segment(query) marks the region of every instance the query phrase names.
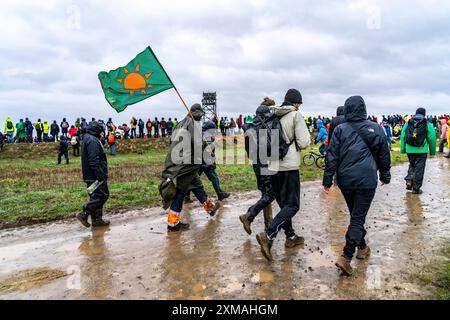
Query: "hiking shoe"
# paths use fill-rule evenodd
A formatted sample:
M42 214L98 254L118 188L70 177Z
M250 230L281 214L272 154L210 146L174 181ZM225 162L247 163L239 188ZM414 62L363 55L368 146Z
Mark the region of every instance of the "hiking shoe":
M210 216L214 216L217 211L220 207L220 203L219 202L215 203L213 200L209 199L204 203L204 208L205 210Z
M255 236L261 248L261 252L265 258L269 261L272 261L273 259L271 254L272 240L269 240L267 237L265 232L262 232Z
M103 227L108 226L110 225L110 221L109 220L97 219L93 221L92 222L92 227Z
M351 266L351 259L347 258L347 257L343 255L339 257L337 262L335 264L343 273L343 274L347 276L351 276L353 272L353 270Z
M299 245L303 245L304 243L304 238L296 235L293 236L288 238L286 238L285 245L286 248L292 248Z
M190 225L188 223L184 223L180 221L179 223L174 226L172 226L168 225L167 228L168 232L184 231L189 229Z
M424 192L420 189L416 189L418 190L414 189L413 188L412 194L421 194Z
M359 259L365 259L369 256L371 251L369 246L366 245L365 248L358 248L357 251L356 258Z
M413 186L412 185L412 181L406 181L406 189L408 190L412 190Z
M239 216L239 219L242 223L245 231L246 231L250 236L252 232L251 229L251 224L252 222L248 220L248 218L247 214L244 214Z
M230 197L230 193L226 192L220 192L222 193L218 193L218 200L221 201L222 201Z
M88 221L88 216L85 212L81 212L77 214L76 217L81 223L81 224L87 228L89 228L91 226Z

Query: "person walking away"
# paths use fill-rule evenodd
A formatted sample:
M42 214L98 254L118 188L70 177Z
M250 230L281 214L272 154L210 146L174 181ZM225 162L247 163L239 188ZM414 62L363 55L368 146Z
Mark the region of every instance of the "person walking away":
M252 161L252 165L256 178L258 190L261 192L261 197L257 202L248 209L246 213L239 216L240 221L243 225L245 231L250 235L252 234L251 225L260 212L263 211L264 218L265 232L268 229L273 219L272 216L272 209L271 205L275 198L275 194L272 185L271 175L268 172L268 159L261 159L259 148L260 144L258 142L261 136L266 133L260 129L266 129L267 125L276 116L271 113L269 107L274 106L275 102L271 99L266 97L257 109L253 124L244 124L242 127L245 137L245 148L248 158ZM252 144L256 147L253 149L249 146Z
M300 160L300 149L305 149L311 144L310 135L307 129L305 121L299 110L302 103L302 97L299 91L295 89L289 89L286 94L283 104L279 107L274 107L273 112L278 118L277 122L281 130L279 133L282 138L279 142L280 146L286 146L287 152L283 157L280 153L281 159L276 159L270 160L268 169L273 173L272 178L272 187L274 191L276 200L280 208L280 210L273 220L266 232L259 233L256 237L261 249L263 256L270 261L272 260L271 249L273 241L282 227L286 236L285 247L291 248L304 243L304 239L296 234L292 224L292 219L296 214L300 207L300 176L299 172ZM246 122L253 123L253 117Z
M73 125L72 125L69 130L68 133L69 138L72 138L78 131L78 129Z
M91 216L92 228L93 227L109 226L110 222L103 219L103 207L109 197L108 181L108 169L106 153L100 140L104 134L104 127L94 120L87 127L83 139L81 158L83 179L87 187L97 186L89 195L89 200L83 206L83 211L77 214L77 219L86 227L90 227L91 225L88 221L88 217Z
M240 134L241 132L241 130L243 126L243 123L242 114L240 114L237 120L237 124L239 132Z
M135 117L133 116L130 121L131 133L131 137L132 139L136 138L136 131L137 121Z
M167 135L169 139L171 139L173 131L173 130L174 125L172 119L169 117L168 121L166 123L167 129L166 127L167 131Z
M42 142L42 135L43 129L43 125L40 119L38 119L34 126L36 130L37 136L37 142Z
M49 135L48 137L49 131L49 126L47 122L48 121L44 121L43 125L42 123L43 132L42 130L43 134L43 138L44 142L49 142Z
M15 139L17 143L22 143L26 141L26 135L25 124L22 118L20 120L16 125L16 135Z
M74 157L78 157L80 154L80 149L81 141L78 130L77 132L72 135L70 142L72 146L73 155Z
M152 136L152 122L149 117L146 122L147 138L151 138Z
M327 144L328 146L332 138L333 133L336 127L341 124L345 122L344 113L344 108L343 106L339 106L336 110L336 116L331 120L330 124L327 138L328 142Z
M326 128L324 125L322 120L317 120L318 132L318 134L315 139L315 144L319 143L320 142L321 144L319 148L319 151L321 155L325 155L326 149L326 145L325 143L327 140L328 133Z
M83 140L84 135L86 131L87 126L88 124L85 118L81 118L80 129L81 127L80 132L80 139Z
M194 194L203 206L204 210L211 216L214 216L220 205L208 197L205 191L201 180L198 174L202 160L202 130L199 122L204 115L204 112L199 104L194 104L191 108L189 113L175 128L170 147L166 157L162 174L162 180L159 186L159 191L163 201L163 208L166 209L170 208L168 215L167 228L169 232L176 231L182 231L189 228L189 224L181 221L181 213L185 196L190 191ZM173 160L173 155L181 157Z
M392 145L393 141L392 134L392 128L387 121L383 121L382 124L384 131L386 135L386 139L388 144L389 150L392 151Z
M364 226L367 214L376 191L378 178L377 171L379 171L379 180L384 184L389 184L391 178L390 171L391 161L385 133L382 127L376 123L367 119L366 104L361 96L352 96L345 101L344 110L345 123L338 126L334 131L326 157L326 164L323 179L324 192L328 193L333 184L333 175L337 174L337 183L343 195L350 213L350 222L345 236L346 242L342 255L335 264L346 275L352 275L351 261L356 250L358 259L366 259L370 253L370 249L365 240L366 231Z
M152 126L154 129L154 133L153 135L155 138L159 138L159 132L160 124L157 117L156 116L153 122L152 121Z
M426 110L423 108L418 108L415 115L405 124L401 132L400 145L400 150L402 154L406 153L409 160L408 174L405 178L407 190L412 190L412 193L417 194L421 194L422 192L421 188L423 183L424 173L428 152L433 156L436 154L436 134L432 124L427 121L426 117Z
M163 139L166 135L166 122L164 118L165 117L163 117L160 122L161 137L162 135Z
M116 141L115 134L111 133L108 135L108 139L107 139L110 151L110 155L113 156L117 155L116 154Z
M34 128L32 122L28 119L30 118L26 118L25 121L25 128L27 137L26 138L28 143L32 143L33 141L33 132Z
M59 144L58 149L58 154L57 163L58 165L61 164L63 154L66 161L66 164L69 164L68 145L67 139L65 136L61 135Z
M14 139L15 127L11 119L11 118L8 117L5 122L4 126L4 130L6 138L7 143L14 143Z
M54 136L54 141L58 141L58 138L60 130L59 126L57 124L56 120L54 120L50 127L50 133L53 138Z
M63 118L63 119L60 125L61 127L61 131L62 135L66 137L67 139L68 134L69 124L66 119L67 118Z
M440 119L441 129L440 140L439 149L439 153L443 153L444 151L444 146L446 142L447 138L448 130L447 120L445 118L441 118L443 119Z
M139 136L139 138L144 138L144 129L145 125L144 121L140 118L138 122Z

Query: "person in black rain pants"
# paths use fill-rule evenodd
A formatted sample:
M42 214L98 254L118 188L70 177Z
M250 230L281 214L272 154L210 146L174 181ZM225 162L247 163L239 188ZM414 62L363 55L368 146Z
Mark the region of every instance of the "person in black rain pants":
M65 136L61 136L60 138L60 142L58 148L58 154L57 163L58 165L61 164L62 156L64 155L66 162L66 164L69 164L68 148L68 144L67 140Z

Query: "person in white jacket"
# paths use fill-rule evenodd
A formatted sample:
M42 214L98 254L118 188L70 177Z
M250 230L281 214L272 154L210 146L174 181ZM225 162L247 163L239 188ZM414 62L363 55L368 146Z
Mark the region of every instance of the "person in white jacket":
M300 209L300 180L299 169L301 157L300 150L308 147L311 142L310 134L308 130L303 115L298 111L302 102L302 97L299 91L295 89L290 89L286 92L284 103L279 107L274 107L272 111L275 115L279 117L284 137L286 143L291 144L285 157L281 160L274 160L269 162L269 171L272 172L272 186L275 193L275 197L280 209L279 213L275 216L267 231L261 233L256 236L257 240L261 247L261 251L265 258L272 261L271 249L273 241L280 229L283 228L285 232L286 238L285 247L291 248L304 243L304 238L296 235L292 225L292 219Z

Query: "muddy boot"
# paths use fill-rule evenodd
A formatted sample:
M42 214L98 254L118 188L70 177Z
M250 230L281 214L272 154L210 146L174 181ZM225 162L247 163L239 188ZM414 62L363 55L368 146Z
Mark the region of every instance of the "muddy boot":
M267 237L265 232L263 232L255 236L261 248L261 252L265 258L269 261L272 261L273 259L271 254L272 240L269 240Z
M273 220L272 213L272 206L270 205L263 209L264 220L265 230L266 231L267 231L269 227Z
M421 194L424 192L420 189L413 189L412 194Z
M335 264L343 273L343 274L347 276L351 276L353 272L353 270L351 266L351 259L343 255L339 257L337 262Z
M369 256L371 251L369 246L366 245L364 248L358 248L357 251L356 258L359 259L365 259Z
M217 194L219 202L220 201L222 201L230 197L230 193L226 192L222 192Z
M220 207L220 203L219 202L215 203L213 200L209 199L203 204L204 209L210 216L214 216L217 211Z
M184 231L189 229L190 225L188 223L184 223L180 221L179 223L174 226L172 226L168 225L167 228L168 232Z
M244 214L239 216L239 219L243 225L245 231L246 231L250 236L252 232L251 229L251 224L252 222L248 220L248 214Z
M92 226L93 228L98 227L103 227L108 226L110 225L110 221L108 220L103 220L101 217L100 219L96 219L92 221Z
M412 185L412 181L408 180L410 181L406 181L406 189L408 190L412 190L413 186Z
M293 236L288 238L286 238L285 245L286 248L292 248L299 245L303 245L304 243L304 238L296 235Z
M77 214L76 217L81 223L81 224L87 228L89 228L91 226L88 221L88 216L85 211L84 211Z

